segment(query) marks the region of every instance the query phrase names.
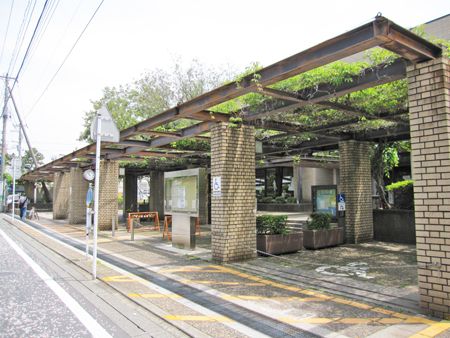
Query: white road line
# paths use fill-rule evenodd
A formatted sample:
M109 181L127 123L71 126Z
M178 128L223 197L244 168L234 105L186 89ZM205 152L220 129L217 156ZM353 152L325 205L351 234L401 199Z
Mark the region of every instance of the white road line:
M17 253L21 257L61 300L80 321L94 337L111 337L101 325L85 310L80 306L78 302L74 299L55 281L34 261L4 232L0 228L0 234Z

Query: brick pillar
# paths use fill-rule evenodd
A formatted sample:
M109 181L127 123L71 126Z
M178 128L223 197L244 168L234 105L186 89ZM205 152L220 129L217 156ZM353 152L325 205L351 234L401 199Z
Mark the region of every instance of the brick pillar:
M98 222L100 230L112 230L112 218L115 217L115 223L117 226L118 206L118 191L119 169L118 161L106 161L102 160L100 164L100 180L99 203L99 215Z
M86 223L86 196L88 188L88 182L83 179L83 172L81 168L71 168L70 175L70 187L69 204L68 219L69 223L74 224Z
M221 196L211 196L212 229L212 257L219 262L239 261L256 257L256 218L255 214L256 208L255 183L255 135L254 128L250 126L241 126L237 128L230 128L224 123L219 123L211 129L211 177L221 177Z
M412 154L411 158L414 183L414 195L419 289L422 308L436 317L450 319L450 92L450 61L444 57L435 60L414 65L408 67L407 72L409 88L409 110Z
M53 202L53 219L65 219L68 217L69 199L70 174L65 172L59 172L54 174L54 179Z
M128 212L133 211L137 211L137 202L138 204L137 197L137 175L133 174L129 172L125 168L124 186L123 193L124 206L123 215L126 219L128 216Z
M157 211L159 215L160 220L163 220L164 214L164 172L160 171L150 171L150 186L149 207L149 211Z
M359 243L373 240L373 221L371 165L370 160L370 143L351 140L339 142L340 164L340 179L339 192L344 193L346 198L346 210L345 214L346 234L346 239L347 243Z

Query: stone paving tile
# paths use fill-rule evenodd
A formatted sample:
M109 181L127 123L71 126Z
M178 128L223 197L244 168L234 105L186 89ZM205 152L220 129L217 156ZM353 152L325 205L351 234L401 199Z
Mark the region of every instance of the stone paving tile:
M407 336L432 326L417 324L417 320L409 315L392 312L341 297L329 296L320 292L277 282L246 274L230 267L216 266L204 261L184 255L179 255L152 247L152 244L161 242L160 233L147 233L148 238L134 242L124 241L103 242L101 247L141 262L150 269L174 278L198 289L199 295L203 291L215 291L219 297L224 296L215 307L221 306L222 301L238 305L297 327L308 328L314 332L322 334L336 333L351 337L370 336L379 333L400 332L398 336ZM321 263L331 263L330 256L341 264L350 261L358 257L356 248L343 246L340 252L320 250L320 253L308 254L311 260L316 260ZM142 303L150 303L177 315L192 315L192 311L180 307L172 298L144 298L135 298ZM362 255L366 259L371 259L375 262L392 259L399 255L394 250L375 244ZM145 288L135 283L116 283L135 293L145 293ZM193 321L189 323L199 328L204 325L214 333L213 327L202 321ZM277 258L261 258L253 261L262 265L266 262L277 261ZM319 296L324 301L301 301L301 299L313 298ZM271 299L266 297L299 297L299 299ZM402 319L412 319L411 325L402 324ZM397 327L405 327L409 330L398 331ZM404 262L414 263L408 258L404 258ZM238 285L225 284L238 281ZM196 281L204 281L209 283L196 283ZM371 319L381 320L376 323ZM447 333L440 333L443 337ZM224 332L230 329L226 327Z

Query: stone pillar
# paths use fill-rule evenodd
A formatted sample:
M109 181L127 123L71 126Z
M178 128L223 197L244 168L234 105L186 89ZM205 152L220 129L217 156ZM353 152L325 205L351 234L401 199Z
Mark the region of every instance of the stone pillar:
M150 171L150 186L149 207L149 211L157 211L159 215L160 220L164 220L164 172L160 171Z
M115 223L117 226L118 206L118 191L119 169L119 165L117 161L106 161L102 160L100 164L100 180L99 203L99 215L98 222L100 230L112 230L112 218L115 217Z
M211 130L211 178L221 177L221 191L220 196L211 195L212 233L212 257L219 262L228 262L248 259L256 257L256 215L255 172L255 135L254 128L250 126L240 126L236 128L230 128L226 123L218 123Z
M131 173L125 168L124 184L123 195L124 207L123 214L124 218L128 217L127 213L137 211L137 203L138 205L137 196L137 175Z
M371 177L370 148L371 144L367 142L361 142L353 140L339 142L340 164L340 179L339 192L345 194L346 200L345 222L346 226L346 239L347 243L360 243L373 240L373 217Z
M65 172L58 172L54 174L53 206L53 219L65 219L68 217L69 199L70 174Z
M435 60L414 65L407 67L410 125L412 154L411 158L414 184L414 195L419 288L421 305L423 309L435 316L450 319L450 63L448 58L440 58Z
M37 202L35 201L34 200L34 190L35 182L31 181L26 181L24 184L25 193L28 199L34 204Z
M71 168L70 175L70 187L69 204L68 219L69 223L74 224L86 223L86 196L88 188L88 183L83 177L83 172L81 168Z

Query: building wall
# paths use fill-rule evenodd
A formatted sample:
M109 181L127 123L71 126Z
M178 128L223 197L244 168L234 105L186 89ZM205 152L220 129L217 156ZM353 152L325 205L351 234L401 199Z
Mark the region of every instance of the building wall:
M321 168L317 168L301 167L299 173L301 178L302 192L303 202L311 202L312 200L311 190L311 186L316 185L329 185L336 184L335 179L334 169Z

